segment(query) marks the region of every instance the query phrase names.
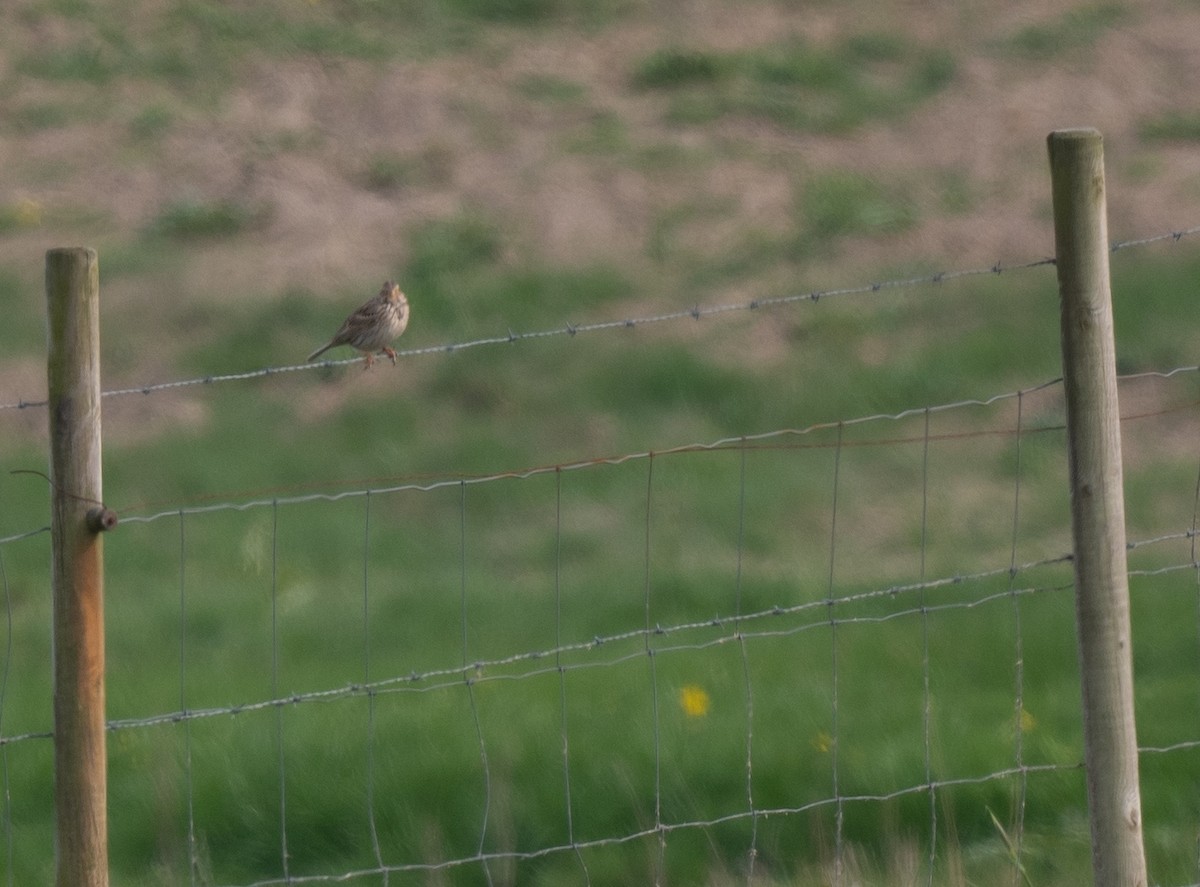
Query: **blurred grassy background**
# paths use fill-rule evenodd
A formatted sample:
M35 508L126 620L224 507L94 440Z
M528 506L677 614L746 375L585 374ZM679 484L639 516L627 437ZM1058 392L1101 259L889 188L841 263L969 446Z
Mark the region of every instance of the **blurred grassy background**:
M280 770L284 762L290 875L333 874L377 867L369 809L385 864L430 863L568 842L563 740L569 739L571 827L579 842L625 837L662 822L714 821L754 806L805 811L671 832L660 857L656 836L489 867L492 883L586 882L742 883L753 836L758 883L831 883L836 845L833 748L840 796L886 794L934 780L979 779L1021 762L1062 768L941 789L843 805L845 881L924 884L932 838L936 884L1011 884L1020 875L1006 841L1022 821L1020 867L1034 884L1076 884L1089 862L1069 567L1051 565L1008 578L1007 566L1059 557L1069 544L1061 415L1054 390L1024 397L1018 474L1015 401L933 415L926 460L924 416L852 427L783 439L794 446L682 454L481 484L125 523L106 539L110 717L119 719L241 704L395 678L391 691L110 733L110 819L114 884L247 883L282 878ZM295 363L386 277L397 276L413 301L412 348L1041 257L1051 249L1043 138L1052 127L1091 122L1107 135L1113 236L1131 238L1195 224L1194 107L1178 104L1197 12L1186 4L915 5L535 0L213 4L24 0L0 10L0 305L0 403L39 399L43 390L42 252L78 240L100 250L105 387L113 388ZM126 518L196 505L495 473L811 425L1014 391L1060 374L1054 270L1045 268L654 326L423 355L364 374L355 365L106 401L105 498ZM1195 524L1195 378L1125 384L1127 447L1130 538L1182 532ZM1144 746L1196 740L1195 573L1134 577L1139 724ZM1187 242L1114 254L1119 361L1125 374L1195 364L1197 252ZM47 539L0 545L9 626L3 735L50 730ZM5 745L5 874L12 883L47 883L53 866L50 744L33 739ZM1143 756L1146 838L1155 883L1195 881L1195 749ZM45 482L11 469L44 467L44 409L4 410L1 537L46 524ZM835 453L839 483L832 595L841 596L995 569L1002 575L833 607L834 632L822 607L749 623L744 648L707 620L822 601L829 595ZM662 636L642 637L470 673L476 682L402 679L655 626L697 624ZM478 863L391 876L386 883L487 883ZM1194 561L1185 539L1134 551L1136 569ZM189 878L189 828L195 832L201 871Z

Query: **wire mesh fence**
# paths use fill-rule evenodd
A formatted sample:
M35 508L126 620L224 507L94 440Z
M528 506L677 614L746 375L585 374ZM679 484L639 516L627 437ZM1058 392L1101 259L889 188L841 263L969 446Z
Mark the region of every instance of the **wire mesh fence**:
M1067 883L1089 864L1061 383L1050 380L978 398L700 442L485 474L395 478L329 493L298 489L122 507L120 529L106 538L110 841L116 882L213 884L862 883L966 884ZM1126 376L1121 383L1147 852L1158 884L1195 884L1195 795L1179 788L1200 755L1196 532L1200 485L1197 366ZM7 629L0 711L4 870L9 884L44 881L53 864L48 786L53 782L44 607L36 601L48 558L48 533L34 528L0 538L0 569Z

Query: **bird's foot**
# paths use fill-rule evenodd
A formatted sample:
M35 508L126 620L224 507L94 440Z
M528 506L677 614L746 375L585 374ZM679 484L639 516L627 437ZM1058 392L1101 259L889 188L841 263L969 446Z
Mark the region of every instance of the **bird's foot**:
M397 352L393 349L389 347L386 347L381 350L390 360L392 365L395 366L397 362Z

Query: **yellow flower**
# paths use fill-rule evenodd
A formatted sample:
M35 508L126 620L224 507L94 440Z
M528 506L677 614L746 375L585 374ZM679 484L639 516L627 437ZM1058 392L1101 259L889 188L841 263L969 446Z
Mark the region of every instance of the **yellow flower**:
M39 226L42 220L43 208L40 202L28 197L22 197L11 207L11 217L18 226L27 228Z
M820 753L829 753L833 745L833 739L826 731L820 731L812 740L813 748Z
M697 685L689 684L682 687L679 694L680 704L685 714L689 717L695 718L704 716L708 713L711 703L711 699L707 691Z
M1036 719L1030 712L1022 707L1020 714L1020 728L1021 732L1026 733L1033 731L1037 725Z

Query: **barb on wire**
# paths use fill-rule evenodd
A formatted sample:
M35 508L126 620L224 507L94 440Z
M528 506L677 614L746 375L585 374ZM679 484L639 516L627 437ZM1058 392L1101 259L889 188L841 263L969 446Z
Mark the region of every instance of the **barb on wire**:
M989 267L936 272L928 275L883 281L829 290L816 290L777 297L757 298L743 302L706 306L695 305L684 309L652 315L578 324L570 323L544 330L519 332L507 329L505 334L465 341L396 351L398 357L414 357L439 353L453 353L475 347L513 343L562 335L575 336L583 333L622 329L686 319L696 320L732 312L753 311L803 302L815 303L832 297L871 294L888 290L938 284L955 279L1025 270L1057 264L1053 256L1007 265L997 261ZM254 379L278 374L359 363L366 358L353 357L348 359L266 367L257 370L208 376L104 391L102 397L112 397L151 393L180 388ZM1138 239L1114 242L1109 246L1112 252L1168 241L1175 243L1200 233L1200 225ZM0 410L35 408L47 406L47 400L22 400L0 404Z
M1200 234L1200 225L1190 228L1178 230L1144 238L1113 242L1110 246L1110 252L1114 253L1124 249L1144 246L1156 243L1168 241L1176 243L1184 238Z
M788 636L830 626L830 599L825 597L789 606L776 605L750 613L718 615L703 620L676 624L642 626L593 638L487 660L470 660L459 664L328 689L296 693L227 707L183 710L144 717L109 721L109 730L140 728L221 716L232 716L314 702L328 702L347 698L403 692L423 693L462 685L465 676L474 683L528 678L568 670L612 666L648 655L644 646L622 647L623 643L640 641L652 637L659 640L684 636L675 646L656 645L654 653L706 649L748 639ZM1061 555L1013 567L1007 564L989 569L876 588L832 599L834 610L874 601L898 601L919 592L1022 574L1070 563L1071 555ZM879 623L941 610L970 610L1016 596L1066 592L1074 585L1070 578L1057 584L1019 588L1008 587L974 598L959 599L931 607L916 601L910 606L881 614L834 617L837 624ZM615 651L605 660L567 664L560 661L563 656L593 652L602 648ZM729 630L723 634L687 644L685 635L710 632L714 628ZM507 673L503 669L525 663L540 663L537 667L522 673ZM780 618L796 620L780 626Z
M709 317L743 311L754 311L804 302L814 303L834 297L868 294L940 283L955 279L1023 270L1054 264L1055 258L1043 258L1011 265L997 264L984 268L944 271L927 275L827 290L818 290L775 297L753 299L748 301L707 306L694 305L683 309L651 315L583 323L569 323L549 329L521 332L506 329L504 334L460 342L397 350L397 357L409 358L442 353L454 353L476 347L508 344L563 335L574 337L580 334L638 327L687 319L696 321ZM174 389L253 379L279 374L360 363L366 358L359 356L345 359L267 367L250 371L216 375L102 391L103 398L139 394L144 395ZM22 409L47 406L47 400L22 400L0 404L0 410Z

